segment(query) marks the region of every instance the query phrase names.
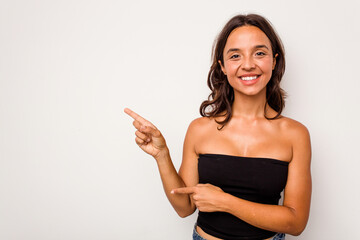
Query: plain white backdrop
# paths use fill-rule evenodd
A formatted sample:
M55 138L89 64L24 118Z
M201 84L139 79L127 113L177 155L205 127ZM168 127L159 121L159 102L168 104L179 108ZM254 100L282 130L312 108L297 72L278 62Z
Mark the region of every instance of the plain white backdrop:
M313 150L312 170L313 178L313 191L310 218L306 230L298 237L287 236L287 239L317 240L353 239L358 235L360 207L359 141L360 127L359 95L360 17L358 13L359 5L357 1L270 1L266 0L248 1L235 0L229 1L202 0L198 1L122 1L66 0L62 1L32 0L0 0L0 240L121 239L190 239L196 214L184 219L179 218L165 197L155 162L135 145L132 120L122 112L124 107L130 107L154 123L166 137L176 169L181 164L183 139L188 125L193 119L199 117L199 105L210 94L205 81L209 70L212 43L227 20L239 13L257 13L269 18L285 44L287 67L282 86L288 93L285 115L300 121L307 126L311 134Z

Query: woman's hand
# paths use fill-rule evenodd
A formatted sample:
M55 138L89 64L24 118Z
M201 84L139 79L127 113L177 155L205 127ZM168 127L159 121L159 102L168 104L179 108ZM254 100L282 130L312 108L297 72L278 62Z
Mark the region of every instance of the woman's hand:
M124 112L130 116L134 119L133 124L137 130L135 133L136 137L135 140L138 146L145 152L152 156L156 159L163 154L167 154L168 150L166 144L166 142L160 131L150 122L143 118L139 115L131 110L125 107Z
M225 193L222 190L222 189L216 186L209 184L197 184L196 186L192 187L186 187L174 189L170 192L173 194L189 194L199 211L205 212L209 212L224 211L223 207L222 206L222 200Z

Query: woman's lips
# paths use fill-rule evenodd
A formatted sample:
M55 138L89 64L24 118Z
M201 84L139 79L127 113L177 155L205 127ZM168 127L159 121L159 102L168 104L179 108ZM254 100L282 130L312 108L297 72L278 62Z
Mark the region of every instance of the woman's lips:
M261 75L244 75L240 77L239 78L242 83L242 84L247 85L252 85L256 83L259 79Z

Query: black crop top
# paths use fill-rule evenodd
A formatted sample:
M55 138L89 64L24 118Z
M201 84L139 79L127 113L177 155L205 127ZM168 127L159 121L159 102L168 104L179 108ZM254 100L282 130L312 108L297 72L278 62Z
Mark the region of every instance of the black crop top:
M219 154L200 154L198 160L199 183L209 183L219 187L225 192L240 198L254 202L260 203L277 205L280 198L280 194L286 185L288 170L288 162L278 160L269 158L247 157L243 157ZM277 233L255 227L228 213L224 212L199 212L197 225L205 232L215 237L230 240L243 240L241 239L254 240L265 239L273 236Z

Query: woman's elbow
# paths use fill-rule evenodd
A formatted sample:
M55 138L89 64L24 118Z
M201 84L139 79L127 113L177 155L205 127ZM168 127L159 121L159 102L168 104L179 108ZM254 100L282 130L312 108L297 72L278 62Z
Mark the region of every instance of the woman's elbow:
M178 211L178 214L181 218L185 218L191 215L192 214L186 213L179 213Z
M288 225L289 227L288 226L288 231L287 233L294 236L298 236L305 230L306 224L307 223L299 223L293 222Z
M294 209L290 208L292 214L287 218L286 225L286 231L283 233L287 233L294 236L298 236L305 230L307 223L308 219L308 215L302 214L297 214L297 213Z
M187 210L183 211L185 210L182 211L180 210L176 210L177 214L182 218L185 218L191 215L195 212L196 209L190 209L186 211Z
M182 218L185 218L191 215L192 213L181 212L177 212L178 216Z
M304 231L302 230L296 230L294 231L287 233L294 236L298 236Z

